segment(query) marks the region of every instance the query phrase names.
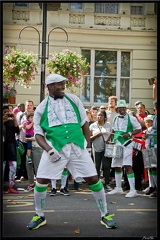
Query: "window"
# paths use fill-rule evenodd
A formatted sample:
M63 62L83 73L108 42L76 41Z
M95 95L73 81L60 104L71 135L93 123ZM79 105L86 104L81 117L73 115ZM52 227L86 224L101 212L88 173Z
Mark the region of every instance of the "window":
M83 3L71 3L71 11L79 11L77 12L82 11L83 11Z
M143 6L131 6L131 14L134 15L143 15Z
M125 99L127 103L129 103L130 95L130 60L131 56L130 52L120 51L92 50L82 50L82 55L88 59L86 60L90 63L91 67L88 71L85 76L82 77L82 82L81 99L84 104L88 104L92 105L100 103L108 103L108 97L112 95L116 95L120 99Z
M98 13L105 13L114 14L118 14L118 3L95 3L95 12Z
M23 3L25 2L21 3L23 2L19 3L17 3L19 2L15 3L15 7L21 7L25 8L29 6L29 3Z
M129 102L129 92L130 84L129 86L130 80L130 52L121 52L121 66L120 83L120 99L125 99L128 104Z

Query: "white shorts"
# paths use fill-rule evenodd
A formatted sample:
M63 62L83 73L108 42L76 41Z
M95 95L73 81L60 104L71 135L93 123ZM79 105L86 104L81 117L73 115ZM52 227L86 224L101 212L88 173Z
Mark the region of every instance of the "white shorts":
M126 147L121 145L118 140L117 142L116 140L116 143L114 144L119 145L123 147L123 157L121 158L112 158L112 160L111 167L115 168L116 167L121 167L125 165L130 166L132 166L132 154L133 146L133 142L132 142L128 145Z
M83 178L85 177L89 177L97 175L97 172L95 166L92 159L90 155L86 149L84 149L83 151L82 149L82 154L79 158L71 149L71 153L69 158L66 158L62 151L60 152L61 158L60 160L54 163L51 162L48 157L48 153L44 150L39 164L39 165L36 178L52 179L56 179L55 180L61 179L61 176L64 169L66 167L73 177L75 181L80 182L84 180Z

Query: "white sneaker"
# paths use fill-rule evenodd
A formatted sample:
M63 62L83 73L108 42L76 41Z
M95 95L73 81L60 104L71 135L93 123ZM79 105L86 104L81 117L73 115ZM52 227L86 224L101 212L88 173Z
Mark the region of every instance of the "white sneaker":
M150 188L149 185L146 189L142 190L143 193L149 193Z
M136 190L131 190L124 196L129 198L133 197L137 197L138 195Z
M115 187L113 190L107 193L108 194L112 195L113 194L123 194L123 189L121 188Z

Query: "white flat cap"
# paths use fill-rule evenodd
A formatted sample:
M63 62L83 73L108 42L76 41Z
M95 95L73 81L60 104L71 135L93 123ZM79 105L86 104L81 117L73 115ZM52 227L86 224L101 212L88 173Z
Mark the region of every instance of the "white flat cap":
M46 79L45 81L46 85L54 83L58 83L64 81L68 81L68 79L58 74L50 74Z
M119 100L118 99L116 108L125 107L126 109L127 105L125 100Z
M153 121L154 116L152 115L148 115L148 116L144 118L144 121L150 120Z

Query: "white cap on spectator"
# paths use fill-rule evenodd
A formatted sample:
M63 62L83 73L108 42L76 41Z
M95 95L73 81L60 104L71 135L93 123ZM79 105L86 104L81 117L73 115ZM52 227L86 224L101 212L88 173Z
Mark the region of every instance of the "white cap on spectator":
M153 115L149 115L143 119L145 120L143 121L152 120L153 122L153 118L154 116Z
M118 99L116 108L125 107L126 109L127 105L125 100L119 100Z
M64 81L68 81L68 79L58 74L50 74L46 79L45 84L46 82L46 85L54 83L58 83Z

